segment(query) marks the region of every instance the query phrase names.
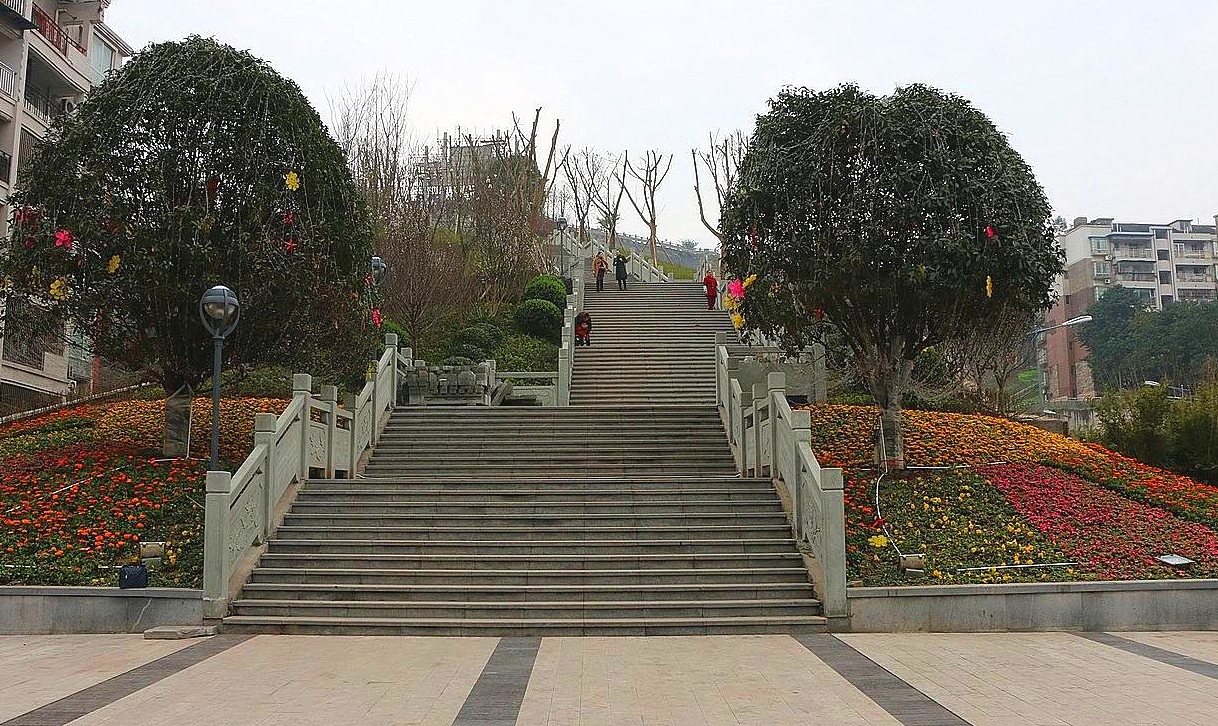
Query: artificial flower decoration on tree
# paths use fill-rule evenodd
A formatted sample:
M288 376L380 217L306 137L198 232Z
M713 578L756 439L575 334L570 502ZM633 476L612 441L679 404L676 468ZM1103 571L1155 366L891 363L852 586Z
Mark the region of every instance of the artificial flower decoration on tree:
M993 294L993 284L991 276L987 276L985 282L986 298L992 298Z
M219 283L241 291L242 321L225 346L225 365L296 365L340 385L358 380L371 337L363 280L372 251L369 218L342 151L297 86L252 55L206 38L192 37L183 41L151 45L107 77L71 115L60 118L23 167L18 193L13 194L9 254L0 256L0 276L12 277L13 289L5 296L25 303L9 306L5 326L39 335L54 335L68 321L98 355L154 378L169 392L200 386L211 373L212 346L196 312L200 294Z

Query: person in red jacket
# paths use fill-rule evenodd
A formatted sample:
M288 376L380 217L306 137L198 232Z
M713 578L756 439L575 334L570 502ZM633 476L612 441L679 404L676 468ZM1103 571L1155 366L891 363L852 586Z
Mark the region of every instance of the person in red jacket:
M707 301L707 310L714 310L718 294L718 282L712 271L708 271L702 282L706 289Z

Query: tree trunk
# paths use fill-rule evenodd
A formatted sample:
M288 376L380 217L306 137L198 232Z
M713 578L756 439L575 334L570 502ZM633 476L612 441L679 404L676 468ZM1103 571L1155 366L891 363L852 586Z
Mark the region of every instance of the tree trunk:
M162 382L167 395L164 404L165 424L162 453L166 458L184 458L190 455L190 439L192 416L193 387L176 376L166 376Z
M894 362L878 360L870 378L871 392L881 410L882 435L875 438L875 464L890 471L904 469L902 405L903 395L909 384L913 363L902 358Z

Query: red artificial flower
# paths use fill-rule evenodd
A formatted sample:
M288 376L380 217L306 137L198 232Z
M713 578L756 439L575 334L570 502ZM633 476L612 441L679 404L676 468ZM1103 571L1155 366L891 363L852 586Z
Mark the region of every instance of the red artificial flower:
M283 224L290 226L294 224L294 216L293 212L289 211L283 215Z
M59 229L55 234L55 246L66 249L70 248L75 238L69 230L65 229Z
M284 249L289 253L293 253L297 249L298 245L294 238L288 238L284 243Z
M375 326L379 329L382 325L382 319L381 314L379 308L373 308L372 311L372 320Z
M886 525L887 521L885 518L880 517L876 517L874 521L869 525L871 529L876 530L881 530Z
M822 308L819 306L815 308L814 313L818 321L823 320L824 316L824 313Z
M993 226L987 226L985 229L985 233L987 238L991 239L995 238L997 233Z
M116 234L120 231L121 227L119 223L115 220L108 217L103 219L103 225L109 234Z
M32 250L36 244L36 240L34 236L30 236L25 239L23 246L25 250Z
M218 188L219 178L214 176L208 178L207 187L207 192L209 197L214 199Z

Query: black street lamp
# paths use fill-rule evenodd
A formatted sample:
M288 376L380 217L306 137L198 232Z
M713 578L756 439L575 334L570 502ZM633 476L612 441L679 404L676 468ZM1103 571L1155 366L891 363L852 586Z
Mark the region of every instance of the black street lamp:
M559 236L559 264L561 276L570 288L569 276L565 243L565 230L567 226L567 220L560 216L555 221L555 226ZM568 289L569 294L571 289Z
M214 347L213 362L213 402L210 470L216 470L218 462L220 401L220 384L223 342L236 328L240 315L239 301L234 293L227 287L219 285L208 290L201 299L199 305L200 318L205 328L212 334Z
M372 275L372 285L375 290L379 290L385 279L388 273L388 266L380 256L373 256L371 259Z

